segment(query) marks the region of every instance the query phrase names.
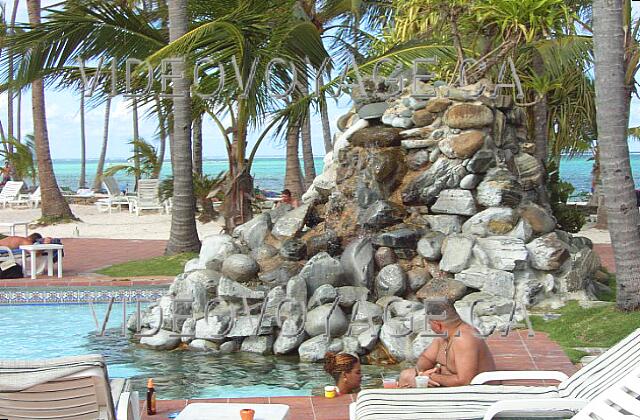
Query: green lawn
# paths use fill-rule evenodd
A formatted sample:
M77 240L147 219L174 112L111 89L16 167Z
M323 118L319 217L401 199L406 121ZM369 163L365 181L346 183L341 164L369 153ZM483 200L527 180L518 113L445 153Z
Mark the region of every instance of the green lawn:
M557 311L562 316L557 320L545 321L539 316L530 316L534 330L548 333L551 339L560 344L574 363L586 354L572 348L577 347L611 347L640 326L640 312L624 313L615 308L615 292L611 294L600 296L602 300L610 301L609 305L592 308L582 308L575 300ZM609 283L615 291L615 280L611 279Z
M97 271L97 273L113 277L151 276L175 276L183 272L184 264L189 260L198 256L198 253L183 253L172 256L165 256L142 260L132 261L113 265Z

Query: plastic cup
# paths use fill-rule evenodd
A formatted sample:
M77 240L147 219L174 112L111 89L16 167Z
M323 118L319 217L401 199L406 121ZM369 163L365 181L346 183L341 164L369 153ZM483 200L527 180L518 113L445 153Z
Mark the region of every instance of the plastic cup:
M429 376L416 376L415 380L416 382L416 387L419 388L427 388L429 383Z
M240 413L241 420L252 420L254 419L255 411L256 410L250 409L242 409L241 408Z
M398 386L398 382L396 377L383 377L383 388L397 388Z
M324 391L325 397L328 398L335 398L336 396L336 387L334 386L325 386Z

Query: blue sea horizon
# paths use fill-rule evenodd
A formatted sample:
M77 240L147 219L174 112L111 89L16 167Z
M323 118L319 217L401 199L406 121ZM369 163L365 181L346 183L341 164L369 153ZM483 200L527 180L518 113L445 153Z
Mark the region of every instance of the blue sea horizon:
M278 191L284 188L284 179L286 167L286 159L280 156L261 156L255 158L251 172L254 177L256 186L265 190ZM582 155L568 156L562 156L560 163L560 175L563 180L571 183L575 189L574 195L591 191L592 154L587 153ZM59 185L74 190L78 188L80 168L80 159L55 159L53 163L56 176ZM228 161L225 156L211 156L203 158L203 169L206 174L216 174L228 169ZM640 153L630 153L632 171L636 185L640 185ZM132 190L134 186L134 181L132 177L121 172L115 175L121 188ZM87 185L91 187L96 171L97 159L87 159ZM314 156L314 163L317 175L322 172L324 156ZM165 160L160 176L162 179L171 175L170 162ZM126 163L126 158L112 158L107 160L105 168L111 165Z

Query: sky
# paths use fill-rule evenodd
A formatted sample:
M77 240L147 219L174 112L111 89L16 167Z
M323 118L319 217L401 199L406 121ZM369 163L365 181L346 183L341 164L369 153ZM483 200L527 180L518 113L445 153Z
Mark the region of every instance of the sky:
M46 109L52 159L78 159L80 155L80 119L79 108L80 94L69 90L62 91L47 88L46 95ZM133 126L129 103L121 95L113 99L111 113L107 157L112 160L125 158L131 155L129 142L132 138ZM87 109L85 116L88 159L98 159L102 142L104 118L104 105L91 109ZM203 156L208 157L224 157L226 152L218 129L209 118L205 118L203 126ZM31 109L31 99L30 90L22 93L22 110L21 123L23 136L32 132ZM271 139L261 144L257 156L285 156L285 145L283 139ZM144 110L140 110L140 136L148 141L157 142L157 124L154 118L144 118ZM333 133L336 129L335 122L339 116L349 111L351 104L347 98L343 98L339 102L329 101L328 109ZM312 137L314 154L320 156L324 154L322 133L319 116L315 114L312 118ZM630 126L640 126L640 100L634 97L631 105ZM0 118L6 131L7 121L7 94L0 94ZM16 21L27 22L26 2L20 2ZM640 153L640 142L630 142L630 151ZM640 15L640 4L632 2L634 16ZM58 0L43 0L41 5L46 6L59 2ZM254 132L250 137L250 147L257 136ZM9 15L11 6L6 7Z

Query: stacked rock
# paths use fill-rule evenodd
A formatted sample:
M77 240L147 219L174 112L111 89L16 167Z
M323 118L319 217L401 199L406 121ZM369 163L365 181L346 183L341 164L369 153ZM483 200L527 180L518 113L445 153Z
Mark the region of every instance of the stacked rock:
M477 94L477 85L459 89L418 84L419 90L440 92L435 98L417 98L408 93L392 102L366 103L339 119L333 151L326 155L324 172L316 178L297 209L282 206L259 215L229 234L206 237L199 257L186 264L184 273L178 276L167 294L141 318L143 332L159 328L163 333L141 339L141 344L162 349L177 347L181 341L191 348L219 352L240 350L266 354L298 353L302 361L321 361L326 351L347 351L369 355L372 362L384 355L398 361L415 359L432 339L425 333L424 306L429 300L446 298L453 301L462 318L486 334L524 320L526 307L559 307L570 299L593 299L596 285L591 279L601 266L589 240L556 230L556 220L544 203L543 166L533 155L536 146L528 141L524 111L514 105L512 97ZM185 334L181 339L171 338L169 331ZM131 330L137 325L132 317Z

